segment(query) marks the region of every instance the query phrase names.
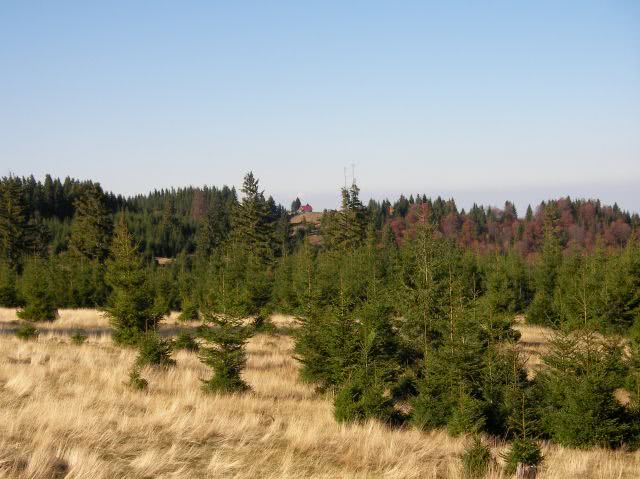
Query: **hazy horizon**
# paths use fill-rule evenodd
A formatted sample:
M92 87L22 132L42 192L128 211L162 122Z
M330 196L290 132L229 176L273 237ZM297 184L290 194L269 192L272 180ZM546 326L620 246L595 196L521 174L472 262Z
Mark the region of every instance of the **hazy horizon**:
M68 176L99 181L106 189L127 195L173 186L239 185L245 172L253 170L268 193L285 206L297 196L319 209L337 206L344 168L354 164L364 200L419 193L454 197L462 209L474 202L501 206L505 200L514 201L520 214L527 204L561 196L595 198L640 213L640 117L640 2L619 1L606 2L467 3L404 2L400 4L325 2L318 4L241 2L227 3L184 2L177 4L114 2L108 4L4 2L0 7L0 60L4 67L0 82L0 174Z

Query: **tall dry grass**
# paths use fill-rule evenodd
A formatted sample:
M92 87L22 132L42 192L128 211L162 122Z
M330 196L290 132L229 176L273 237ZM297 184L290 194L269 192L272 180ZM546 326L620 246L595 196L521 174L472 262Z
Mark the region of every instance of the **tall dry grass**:
M34 323L38 330L45 332L48 331L59 331L79 329L85 329L89 331L96 330L108 330L110 327L109 321L105 314L94 309L60 309L58 312L58 318L53 321L46 321ZM0 331L9 329L16 326L21 320L17 317L17 308L0 308ZM183 322L178 319L180 312L172 312L164 318L161 324L161 328L168 328L178 326L183 328L199 326L200 322Z
M460 476L459 456L465 444L464 438L452 438L443 432L422 433L412 429L394 430L374 422L358 425L338 425L333 419L330 398L322 397L298 380L298 367L291 354L293 343L290 337L260 335L251 339L245 379L253 388L251 393L239 396L206 395L200 391L200 380L209 374L193 353L178 352L176 368L165 371L145 369L142 375L150 381L148 392L134 392L124 383L136 352L114 346L106 336L93 337L83 346L72 345L68 338L50 330L33 342L22 342L11 336L0 337L0 478L281 478L452 478ZM640 455L602 450L580 451L546 446L543 478L636 478L640 473ZM493 449L495 456L505 448L496 443ZM496 470L491 477L503 477Z

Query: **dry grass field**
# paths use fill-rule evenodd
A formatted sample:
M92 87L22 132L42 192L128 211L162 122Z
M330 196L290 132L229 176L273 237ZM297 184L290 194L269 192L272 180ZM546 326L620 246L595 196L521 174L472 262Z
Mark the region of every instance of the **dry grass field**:
M136 352L114 346L107 335L90 335L88 342L77 347L59 329L105 327L107 322L94 311L63 311L59 321L40 327L42 333L36 341L23 342L11 335L0 335L0 478L343 478L459 478L459 457L466 440L452 437L443 432L422 433L412 429L394 430L374 422L347 426L336 424L332 417L331 398L319 396L310 387L298 382L297 365L292 356L292 339L286 336L257 335L248 345L249 359L245 377L253 392L240 396L206 395L200 391L200 379L209 374L193 353L177 352L177 367L169 370L144 369L143 375L149 382L148 392L132 391L125 383ZM546 462L540 478L640 478L640 453L611 452L603 450L579 451L545 445ZM542 347L545 331L522 327L524 348L534 350ZM0 311L0 324L15 321L14 311ZM497 457L505 445L494 444L493 453ZM289 319L280 315L274 320L284 326ZM503 477L497 469L491 477Z

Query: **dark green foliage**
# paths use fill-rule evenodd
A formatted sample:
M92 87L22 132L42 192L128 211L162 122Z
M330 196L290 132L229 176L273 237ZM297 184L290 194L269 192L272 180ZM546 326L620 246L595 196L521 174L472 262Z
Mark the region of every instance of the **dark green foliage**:
M527 382L522 363L509 345L518 337L511 328L511 322L494 313L490 303L465 300L460 282L449 274L445 278L445 299L450 306L431 316L435 333L428 342L421 373L417 383L418 395L412 399L412 422L418 427L424 429L447 427L452 434L484 432L503 435L507 433L507 419L509 412L507 401L507 391L510 386Z
M56 300L61 307L78 308L94 308L100 305L104 305L109 293L108 287L105 283L105 267L96 260L78 259L79 258L66 252L50 259L51 264L56 280L54 286Z
M554 303L554 295L556 286L558 271L562 262L561 249L560 242L549 219L545 227L545 234L541 258L539 263L536 268L534 277L535 289L535 294L527 312L527 318L529 322L538 324L555 325L558 321L558 315Z
M528 305L531 299L531 291L525 266L520 256L512 251L506 256L497 255L491 258L486 275L486 299L489 303L491 308L498 313L508 313L512 314L524 312Z
M334 416L338 422L360 422L370 419L376 419L389 424L398 424L401 419L400 413L394 409L393 402L390 398L386 397L381 383L361 372L360 372L341 387L334 399Z
M559 334L549 343L549 351L544 357L546 367L539 376L539 383L543 391L544 404L541 419L543 428L552 439L560 444L571 447L616 447L637 442L639 431L637 420L631 411L619 403L614 396L615 391L623 384L625 372L622 347L617 339L603 338L590 331L582 331L569 334Z
M465 448L462 457L463 474L465 478L472 479L479 479L485 476L488 472L494 461L489 448L482 441L478 435L473 437L472 442Z
M337 246L344 249L352 249L360 245L365 238L366 232L366 226L365 209L359 198L359 189L355 181L349 189L343 187L342 194L342 205L341 210L338 215L338 228L336 236L334 240Z
M112 214L108 211L103 191L98 184L88 185L74 203L75 213L71 227L69 243L69 248L74 255L81 259L102 261L108 256L113 224Z
M196 247L196 254L200 262L206 262L211 255L223 242L226 238L230 229L228 213L223 208L216 196L215 201L210 205L207 214L199 225L195 239Z
M139 338L137 346L138 348L138 354L135 365L139 368L146 366L151 366L170 367L175 366L176 362L171 356L172 350L172 341L161 338L156 331L148 331Z
M180 321L197 321L200 319L199 312L199 307L197 303L190 300L185 300L187 301L183 301L182 308L179 318Z
M405 319L402 325L402 330L412 346L417 357L423 356L433 343L439 341L442 335L445 313L448 308L447 282L449 275L449 266L455 267L454 262L455 252L446 242L439 240L433 227L430 223L423 221L416 230L416 235L402 250L402 258L400 276L400 283L397 290Z
M0 260L0 306L5 307L16 307L20 305L19 295L17 285L18 276L14 270L10 268L7 262Z
M129 376L129 380L128 382L129 386L136 390L140 390L140 391L148 389L148 382L145 378L141 377L140 370L139 368L134 366L130 371Z
M115 232L111 250L111 257L107 262L106 280L113 290L109 305L105 310L113 327L113 340L121 344L136 345L141 335L147 331L154 330L162 315L162 311L158 311L153 292L149 285L146 272L141 258L138 253L128 229L124 215L122 215Z
M242 319L223 313L215 312L215 309L208 308L203 311L204 320L208 325L199 329L199 337L205 342L200 348L199 356L201 361L213 370L212 378L203 381L203 390L210 392L230 393L247 391L250 387L241 379L241 373L246 363L245 345L251 333L250 329L242 323ZM225 298L222 299L224 305Z
M504 469L507 474L515 474L519 464L536 467L542 463L543 459L542 453L538 443L532 440L524 439L517 439L513 441L508 452L502 455L505 462Z
M416 396L418 392L417 387L417 380L413 371L409 370L401 374L394 384L392 384L390 392L391 392L391 396L394 400L405 401Z
M11 176L9 177L4 177L0 183L0 253L12 269L17 269L21 264L22 259L30 250L29 246L32 239L30 227L27 214L27 206L23 194L20 180L15 177Z
M599 243L593 252L587 254L575 250L563 264L558 275L558 282L554 299L555 307L560 317L560 321L563 326L570 329L583 328L595 329L607 333L632 333L633 324L640 315L640 250L635 240L630 240L624 250L607 252L603 244Z
M484 403L480 400L473 397L463 392L458 399L448 420L447 425L449 433L455 436L467 433L478 433L484 429L486 420L485 418Z
M272 261L274 250L274 243L272 219L267 202L259 188L259 182L250 171L244 178L242 190L244 196L233 212L232 222L233 230L232 241L242 247L247 257L255 258L255 262L266 263Z
M26 304L18 313L19 318L31 321L52 321L56 319L58 315L54 293L54 286L55 280L50 263L43 259L37 258L33 258L27 263L22 280L22 295L25 299Z
M370 265L376 263L368 258L366 250L360 249L341 257L330 254L320 258L319 273L311 292L312 299L309 306L309 314L302 318L302 326L297 334L296 351L303 365L302 377L324 389L342 385L356 370L373 368L384 384L393 382L398 372L397 361L400 348L397 332L392 323L392 311L382 299L373 282L375 277L371 272Z
M163 315L167 315L173 310L179 309L180 305L180 292L179 292L175 269L170 266L156 266L149 276L149 283L154 292L154 310Z
M630 342L629 349L629 355L627 364L628 370L627 376L625 379L625 386L631 397L631 408L636 413L640 411L640 342L638 337L634 337Z
M81 345L86 341L88 337L85 331L81 329L74 331L70 336L70 338L73 344L77 345Z
M19 339L24 340L28 340L35 339L39 336L39 332L32 324L28 323L22 323L17 329L15 334Z
M544 435L542 428L540 415L542 412L540 405L544 404L543 390L536 379L532 381L521 381L512 383L506 388L504 396L506 415L506 436L521 439L529 439L539 437Z
M193 352L199 352L199 345L194 335L188 332L179 332L173 343L173 348L176 350L185 350Z

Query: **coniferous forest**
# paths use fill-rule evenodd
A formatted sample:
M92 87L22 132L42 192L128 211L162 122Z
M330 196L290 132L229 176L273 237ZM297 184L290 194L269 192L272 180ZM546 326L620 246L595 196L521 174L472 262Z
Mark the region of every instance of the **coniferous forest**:
M172 366L171 351L178 346L197 349L202 362L211 369L211 377L203 382L203 390L220 393L247 391L251 387L240 377L246 362L245 343L254 332L275 330L269 319L274 312L296 315L300 327L278 334L293 334L301 378L333 397L335 421L361 422L372 418L394 427L447 430L451 435L486 434L512 442L506 464L535 464L540 461L539 441L546 440L569 447L637 448L640 444L640 216L591 200L563 198L528 207L524 214L507 201L502 208L475 205L467 211L458 209L454 201L417 194L391 201L362 203L357 184L341 189L341 208L325 212L317 223L291 227L299 199L290 208L275 203L252 173L248 173L239 192L229 187L178 188L125 198L103 190L98 183L71 179L4 177L0 184L0 306L19 308L19 316L28 322L55 321L58 308L99 308L110 318L115 343L139 349L129 382L136 388L146 387L139 370L146 364ZM554 329L555 333L534 376L527 371L514 323L524 321ZM172 343L157 333L157 325L169 311L181 311L181 320L203 320L195 338L184 334ZM629 397L625 402L616 398L621 390Z

